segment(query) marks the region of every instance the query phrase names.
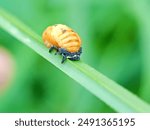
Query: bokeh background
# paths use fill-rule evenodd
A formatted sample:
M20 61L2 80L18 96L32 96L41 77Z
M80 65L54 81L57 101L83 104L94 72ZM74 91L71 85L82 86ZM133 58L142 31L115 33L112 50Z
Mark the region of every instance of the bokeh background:
M149 0L138 0L140 1L132 0L0 0L0 7L8 11L27 25L38 34L41 35L43 31L47 26L59 23L68 25L81 35L83 46L83 53L81 57L82 60L96 69L134 93L147 102L150 102L150 29L150 15ZM0 107L0 112L115 112L115 111L91 94L77 83L37 54L2 30L0 28Z

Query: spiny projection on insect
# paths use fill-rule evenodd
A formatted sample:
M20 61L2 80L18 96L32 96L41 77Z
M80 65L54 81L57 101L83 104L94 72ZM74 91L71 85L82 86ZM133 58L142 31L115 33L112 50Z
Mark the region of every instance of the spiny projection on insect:
M56 54L59 54L63 56L61 63L64 63L65 60L68 59L75 61L76 60L80 60L80 56L82 52L81 41L79 35L70 28L65 25L59 24L58 24L51 26L47 27L43 33L42 37L45 45L46 45L47 48L49 48L49 52L51 52L54 48L56 51L55 55Z

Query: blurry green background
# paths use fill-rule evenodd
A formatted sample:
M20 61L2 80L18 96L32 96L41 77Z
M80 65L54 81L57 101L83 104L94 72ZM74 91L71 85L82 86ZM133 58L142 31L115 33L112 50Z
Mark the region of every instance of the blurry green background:
M140 21L140 16L130 9L130 3L119 0L23 0L0 0L0 6L22 21L38 34L41 35L43 31L47 26L59 23L68 25L81 35L83 46L83 53L81 57L83 61L117 82L139 96L146 101L150 103L150 83L149 79L150 75L150 58L149 46L150 42L148 35L144 35L149 33L144 31L147 27L142 25L150 19L144 19ZM0 95L0 112L115 112L111 108L91 94L74 81L30 49L12 37L1 29L0 30L0 46L6 49L11 55L15 63L15 67L13 75L13 79ZM136 10L144 10L139 8ZM142 17L147 17L146 15Z

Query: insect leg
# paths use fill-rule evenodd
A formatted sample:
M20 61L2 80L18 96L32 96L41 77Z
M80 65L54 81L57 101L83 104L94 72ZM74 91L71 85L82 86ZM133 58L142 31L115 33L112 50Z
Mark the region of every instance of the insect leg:
M55 46L52 46L49 50L49 52L53 52L51 51L55 49L57 52L58 50L59 49Z
M52 46L51 48L50 46L49 52L53 52L52 51L54 48L54 46Z
M80 47L79 51L76 53L80 55L82 52L82 47Z
M68 58L65 56L63 56L63 58L61 62L61 63L65 63L63 62Z

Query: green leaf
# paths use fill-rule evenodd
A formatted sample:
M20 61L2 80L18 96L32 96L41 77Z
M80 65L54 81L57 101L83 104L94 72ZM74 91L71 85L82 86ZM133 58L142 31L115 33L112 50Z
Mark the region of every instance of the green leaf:
M1 9L0 10L0 28L1 28L17 39L22 43L26 45L51 63L70 77L76 81L84 87L90 92L110 106L115 110L118 112L150 112L150 106L135 95L130 92L121 86L105 76L88 65L81 61L73 61L75 62L68 60L63 64L59 63L61 62L61 56L54 56L54 54L49 54L47 49L43 44L40 36L35 33L28 27L21 22L16 18L5 11ZM28 54L22 54L22 58L23 56ZM61 78L58 75L58 79Z

